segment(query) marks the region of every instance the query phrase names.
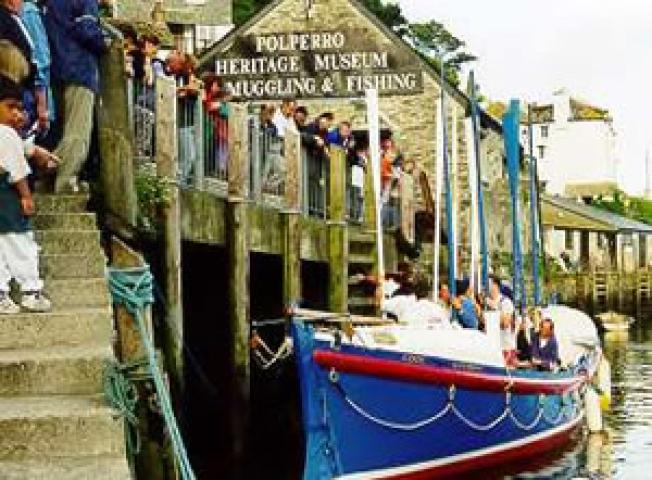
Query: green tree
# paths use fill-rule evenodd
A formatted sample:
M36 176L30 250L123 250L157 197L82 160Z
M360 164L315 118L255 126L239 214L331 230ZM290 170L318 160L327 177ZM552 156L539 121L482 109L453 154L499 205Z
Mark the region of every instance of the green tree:
M410 43L417 52L436 69L441 70L440 59L444 57L446 78L451 83L457 86L460 82L459 74L464 63L477 60L475 56L465 51L465 43L446 29L441 23L432 20L424 23L410 23L403 34L403 38Z
M265 7L269 3L273 0L233 0L233 21L236 27L242 25L257 13L261 9Z

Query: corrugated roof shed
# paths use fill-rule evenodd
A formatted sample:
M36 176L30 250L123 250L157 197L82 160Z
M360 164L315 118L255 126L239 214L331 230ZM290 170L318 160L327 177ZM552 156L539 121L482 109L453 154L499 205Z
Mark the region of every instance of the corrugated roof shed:
M605 231L613 231L623 233L647 233L652 234L652 226L635 220L566 198L546 195L541 198L544 208L544 224L560 228L584 230Z

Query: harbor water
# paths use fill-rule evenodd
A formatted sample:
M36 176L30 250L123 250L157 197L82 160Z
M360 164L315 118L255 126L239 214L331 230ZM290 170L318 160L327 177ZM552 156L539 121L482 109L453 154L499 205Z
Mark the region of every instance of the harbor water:
M612 408L605 418L606 431L602 434L579 435L575 443L562 451L519 465L513 465L491 477L478 474L468 477L475 479L585 479L596 480L600 479L647 480L652 478L652 321L634 323L629 333L606 333L604 341L604 349L612 368Z

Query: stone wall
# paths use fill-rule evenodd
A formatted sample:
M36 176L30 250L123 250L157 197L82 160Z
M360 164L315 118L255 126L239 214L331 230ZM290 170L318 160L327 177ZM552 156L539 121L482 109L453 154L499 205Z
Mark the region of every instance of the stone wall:
M165 20L170 23L210 25L230 25L232 21L232 0L163 0L163 8L165 12ZM115 18L123 20L136 21L148 21L152 19L152 12L157 0L113 0Z

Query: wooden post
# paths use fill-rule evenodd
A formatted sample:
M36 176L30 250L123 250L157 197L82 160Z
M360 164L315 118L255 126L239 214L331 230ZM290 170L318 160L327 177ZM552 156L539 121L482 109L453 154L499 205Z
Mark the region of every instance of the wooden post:
M193 178L195 189L203 190L205 171L204 167L205 163L204 136L204 105L199 96L195 102L195 127L194 131L195 133L196 163L193 167ZM213 128L210 124L208 128Z
M329 309L335 312L348 312L348 230L346 222L346 158L344 150L338 147L332 147L330 153L330 174L328 216L329 244Z
M233 367L231 407L233 453L237 465L240 466L245 456L250 404L250 333L249 310L250 305L249 282L250 249L249 242L248 199L249 170L248 137L246 110L244 106L233 104L229 124L229 142L228 197L226 214L229 284L229 318L232 335L231 341L233 354L232 363Z
M166 309L167 321L164 327L164 350L168 371L171 375L173 398L180 399L183 391L183 322L181 246L180 197L177 183L178 175L176 110L177 106L176 85L173 80L162 77L156 77L156 109L157 113L156 134L157 143L156 150L157 174L167 180L169 188L169 202L162 210L163 224L165 276L164 283L164 291L167 302Z
M303 171L302 167L301 142L299 133L289 129L285 132L285 156L286 166L285 199L286 209L283 213L284 219L284 277L283 281L284 289L284 301L286 306L299 300L301 296L301 225L300 221L301 207L301 190Z
M102 159L100 166L104 200L105 205L109 212L131 227L136 227L138 206L134 177L134 133L132 119L129 114L129 100L126 76L124 70L124 58L122 42L114 42L107 54L103 56L100 65L102 77L98 114L99 147Z
M155 426L149 422L150 412L147 402L139 402L137 414L139 419L138 428L142 440L141 450L136 459L135 471L145 478L177 478L177 472L170 443L161 443L158 435L154 432ZM147 355L137 326L133 317L124 306L119 305L115 307L116 327L118 340L116 349L118 357L122 363L126 363L141 360ZM113 237L110 244L111 267L124 268L143 267L146 263L142 255L132 250L121 241ZM144 312L144 320L150 339L153 343L152 307L148 306ZM142 398L146 398L152 393L146 389L144 384L139 383L137 387ZM143 373L147 369L143 366Z

